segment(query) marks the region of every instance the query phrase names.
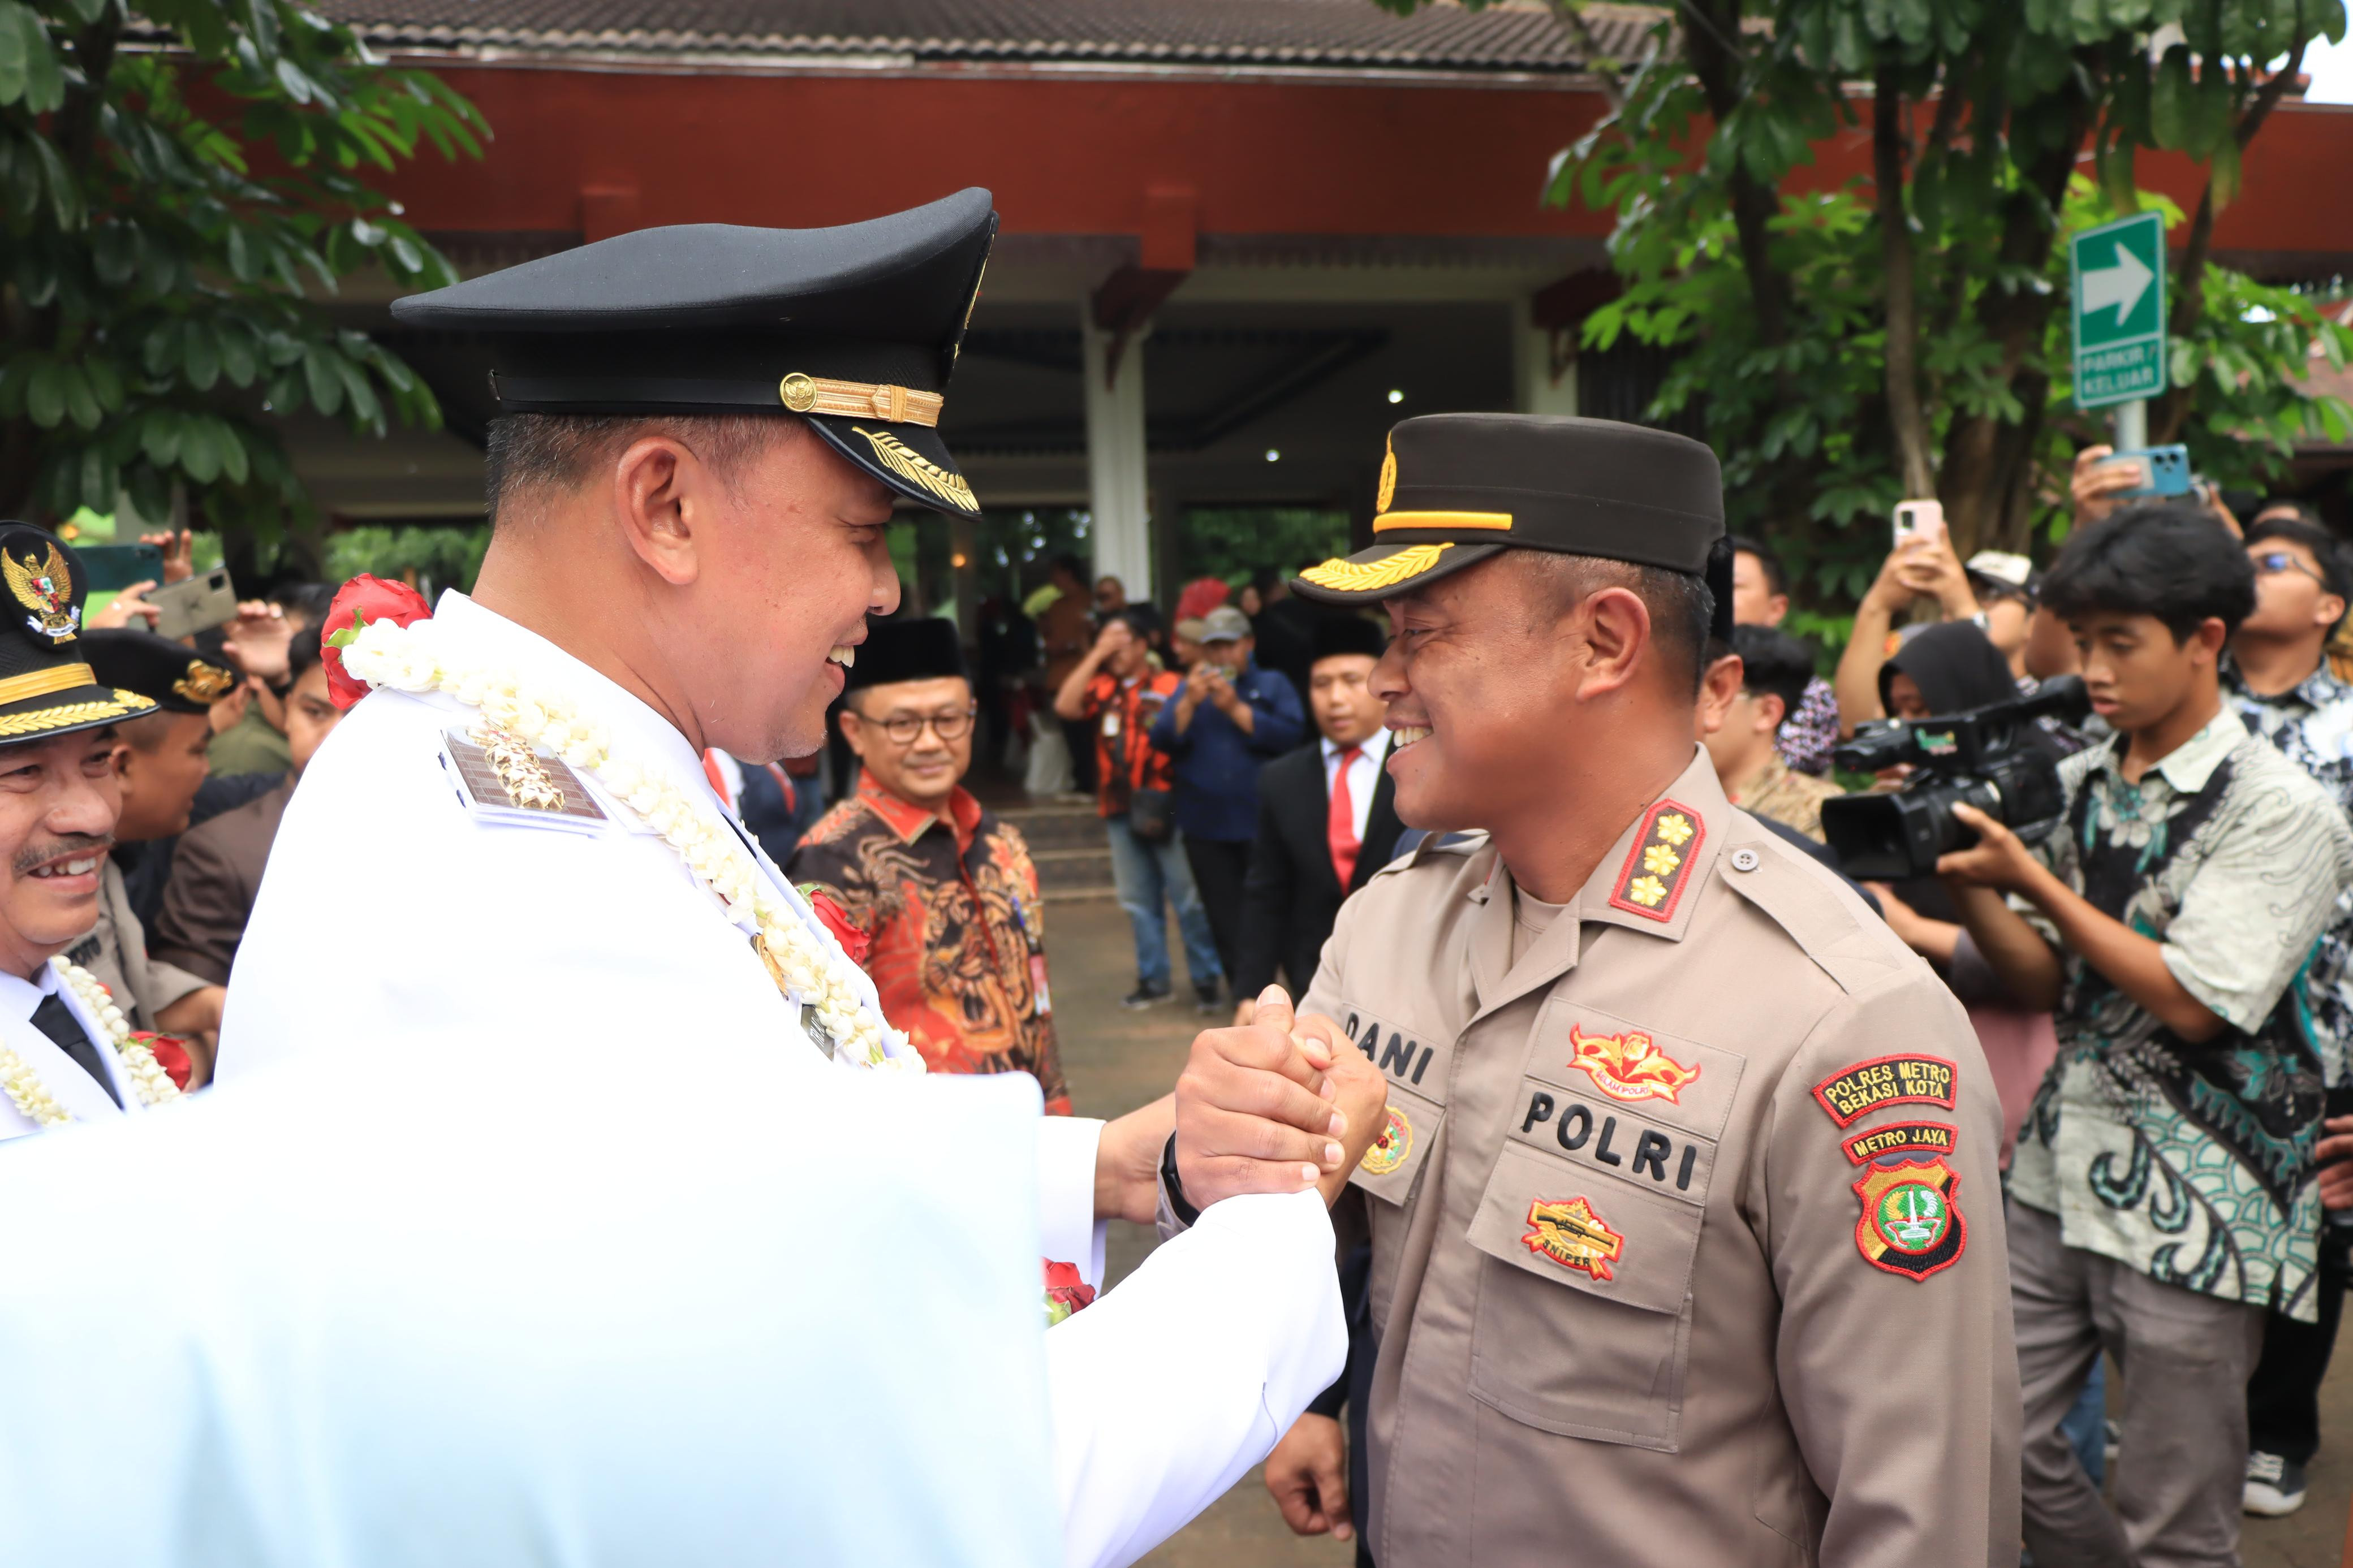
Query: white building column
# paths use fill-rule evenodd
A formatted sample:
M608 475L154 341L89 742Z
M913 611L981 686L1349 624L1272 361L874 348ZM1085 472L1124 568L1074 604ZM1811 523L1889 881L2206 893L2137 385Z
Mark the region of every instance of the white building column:
M1080 308L1094 572L1120 578L1130 603L1149 603L1154 594L1147 482L1147 460L1142 331L1128 336L1118 357L1115 380L1106 385L1106 368L1114 335L1094 325L1091 303L1082 300Z
M1513 342L1516 411L1524 414L1577 415L1577 364L1572 352L1555 374L1556 342L1554 330L1535 323L1531 300L1525 297L1514 301ZM1573 349L1574 338L1566 345Z

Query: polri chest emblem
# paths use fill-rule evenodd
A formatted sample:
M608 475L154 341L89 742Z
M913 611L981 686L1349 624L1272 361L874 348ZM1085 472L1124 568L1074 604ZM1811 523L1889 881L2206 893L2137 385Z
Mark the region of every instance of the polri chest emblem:
M1596 1214L1586 1198L1579 1196L1564 1201L1535 1200L1527 1215L1528 1230L1520 1239L1532 1252L1573 1271L1585 1273L1599 1282L1613 1279L1611 1265L1621 1258L1625 1239Z
M1701 1069L1681 1064L1659 1047L1649 1034L1630 1029L1618 1035L1586 1034L1573 1023L1570 1033L1573 1056L1567 1066L1588 1073L1603 1094L1622 1103L1657 1099L1676 1103L1680 1091L1698 1078Z
M1872 1166L1852 1184L1862 1207L1856 1231L1856 1245L1866 1261L1884 1271L1920 1280L1958 1261L1966 1248L1967 1225L1956 1201L1959 1176L1941 1156L1924 1161L1910 1158Z

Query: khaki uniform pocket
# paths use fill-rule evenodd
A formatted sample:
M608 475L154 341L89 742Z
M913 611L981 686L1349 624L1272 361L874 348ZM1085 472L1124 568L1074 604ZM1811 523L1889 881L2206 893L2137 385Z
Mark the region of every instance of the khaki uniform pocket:
M1472 1340L1472 1395L1514 1420L1555 1434L1673 1452L1677 1447L1691 1326L1690 1286L1704 1210L1694 1204L1650 1194L1514 1142L1502 1151L1476 1213L1469 1239L1483 1255Z

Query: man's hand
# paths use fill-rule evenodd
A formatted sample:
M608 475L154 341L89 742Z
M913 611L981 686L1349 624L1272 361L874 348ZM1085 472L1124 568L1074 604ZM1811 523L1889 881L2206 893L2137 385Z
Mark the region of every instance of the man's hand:
M1105 625L1097 637L1090 656L1100 664L1134 642L1134 631L1124 620L1113 620Z
M208 723L213 734L216 736L235 728L241 721L252 700L249 686L240 683L210 706L207 711Z
M1971 885L2004 891L2026 892L2043 869L2042 863L2016 834L1978 809L1965 804L1956 804L1953 808L1956 817L1979 833L1978 844L1938 858L1937 874Z
M140 543L157 548L163 556L162 579L164 584L175 583L193 576L193 531L182 530L175 533L168 531L140 535Z
M1097 1150L1094 1213L1096 1219L1121 1218L1138 1225L1152 1226L1156 1218L1160 1163L1166 1142L1175 1125L1175 1098L1172 1093L1104 1124Z
M2327 1118L2324 1122L2325 1135L2316 1147L2316 1158L2319 1163L2318 1191L2325 1208L2331 1210L2353 1209L2353 1115Z
M2146 468L2139 459L2113 460L2114 447L2105 444L2094 444L2078 452L2073 461L2069 489L2077 529L2102 521L2121 504L2118 492L2137 488L2147 482Z
M142 580L121 589L106 606L89 617L87 625L92 629L115 629L130 626L134 618L143 617L144 629L152 630L160 617L160 609L145 602L143 595L158 586L154 580Z
M1981 608L1947 533L1942 531L1919 538L1896 553L1898 580L1915 595L1935 598L1945 620L1968 619L1979 614Z
M293 629L279 606L258 600L239 603L237 618L230 623L223 645L223 653L245 674L270 683L284 679L289 670L289 650Z
M1189 1203L1203 1210L1218 1200L1240 1194L1298 1192L1315 1185L1326 1172L1344 1171L1348 1120L1331 1100L1338 1088L1326 1080L1330 1048L1314 1037L1293 1038L1290 1000L1279 986L1270 986L1257 1001L1255 1021L1248 1026L1205 1031L1197 1037L1175 1094L1178 1175ZM1313 1061L1304 1047L1313 1046L1324 1061Z
M1301 1415L1271 1453L1264 1468L1264 1483L1293 1533L1306 1537L1328 1532L1343 1542L1354 1537L1347 1482L1345 1436L1339 1421L1310 1413Z

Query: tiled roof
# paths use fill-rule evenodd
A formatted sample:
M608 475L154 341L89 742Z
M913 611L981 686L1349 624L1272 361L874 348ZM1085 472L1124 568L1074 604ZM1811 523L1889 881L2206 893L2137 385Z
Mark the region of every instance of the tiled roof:
M894 57L913 63L1084 64L1571 73L1582 67L1577 40L1541 3L1514 0L1477 11L1441 2L1402 18L1366 0L320 0L319 8L386 48L676 56L721 53L809 58ZM1587 22L1612 55L1636 56L1656 12L1642 5L1588 5Z

